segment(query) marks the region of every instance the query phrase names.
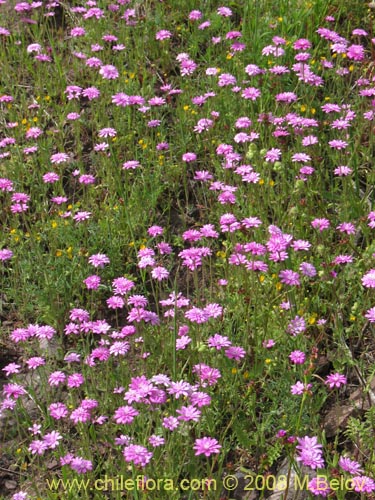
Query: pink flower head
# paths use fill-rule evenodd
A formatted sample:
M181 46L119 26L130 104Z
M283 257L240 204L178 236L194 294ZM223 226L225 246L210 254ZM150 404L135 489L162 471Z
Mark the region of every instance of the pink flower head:
M105 79L116 79L119 77L119 73L116 67L112 65L103 65L99 71L99 74Z
M324 218L316 218L311 222L311 226L315 229L317 229L321 232L326 229L329 228L330 224L329 220Z
M7 249L3 249L1 250L0 251L0 261L5 261L11 259L13 256L13 252L11 250Z
M132 444L125 447L123 451L123 454L126 462L132 462L137 465L144 467L149 463L154 453L148 451L145 447L140 445Z
M303 364L305 361L306 357L304 352L297 350L294 351L290 353L289 358L293 364Z
M110 263L110 259L104 254L99 254L96 254L89 257L88 262L95 267L98 268L98 267L103 268L105 264L109 264Z
M352 44L354 45L349 46L346 53L348 58L353 60L356 61L361 61L365 58L364 48L362 45L358 45Z
M171 38L172 34L170 31L166 30L161 30L157 32L155 38L157 40L165 40Z
M196 160L197 159L197 155L195 153L191 152L187 152L182 155L182 160L186 162L192 162Z
M224 17L228 17L232 16L232 10L229 8L224 6L217 8L217 12L220 16Z
M347 381L347 378L343 375L339 373L335 373L327 376L325 383L332 389L335 387L339 388L342 385L346 385Z
M315 496L327 497L331 492L331 488L329 486L329 480L326 476L320 475L317 477L315 477L309 481L307 488L309 492L313 494Z
M64 153L55 153L57 154L53 154L50 158L51 163L55 163L57 164L67 162L69 158L68 154Z
M303 465L310 467L313 469L320 468L324 468L324 461L322 457L322 445L318 443L316 436L311 437L306 436L302 438L297 438L298 444L296 447L296 449L299 454L296 459L297 461L301 461Z
M199 438L195 440L194 448L195 452L196 457L197 456L202 454L208 457L213 454L217 454L220 452L221 446L216 439L209 437L202 437L204 438Z
M153 237L160 235L163 233L163 228L159 226L151 226L147 231L148 234Z

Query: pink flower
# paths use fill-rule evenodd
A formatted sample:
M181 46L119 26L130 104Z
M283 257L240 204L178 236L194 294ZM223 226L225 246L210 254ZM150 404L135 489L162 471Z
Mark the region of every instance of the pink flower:
M221 446L216 439L209 437L202 437L204 438L199 438L195 440L194 448L196 457L197 456L203 454L207 457L208 457L213 454L217 454L220 452Z
M139 161L135 160L131 160L124 163L123 164L122 169L127 170L133 170L139 167L140 165Z
M318 229L321 232L326 229L330 226L330 223L328 219L322 218L316 218L318 219L314 219L311 223L311 225L314 229Z
M342 469L348 472L353 475L358 475L363 472L359 463L350 459L347 457L340 457L338 464Z
M92 470L93 466L91 461L90 460L86 460L81 457L74 457L70 462L70 467L75 471L80 474L83 474Z
M35 440L31 442L28 449L33 455L43 455L44 453L48 448L48 446L44 441L40 440Z
M7 249L3 249L1 250L0 251L0 261L5 261L11 259L13 256L13 252L11 250Z
M88 290L95 290L99 287L101 280L100 276L94 275L92 275L83 280Z
M116 67L112 65L103 65L99 71L99 74L105 79L116 79L119 77L119 73Z
M282 102L291 103L296 101L297 100L297 96L295 93L291 92L285 92L277 94L275 98L277 102Z
M72 28L70 32L70 36L75 37L80 37L85 35L86 33L85 29L82 27L74 27L76 28Z
M375 288L375 269L372 269L362 277L362 285L367 288Z
M49 412L50 416L56 420L58 420L64 418L68 415L68 410L64 403L58 402L56 403L52 403L49 407Z
M365 316L371 324L375 322L375 307L373 307L366 311L366 312Z
M138 445L131 444L125 447L123 451L123 454L126 462L132 462L137 465L144 467L149 463L154 453L148 451L145 447Z
M153 269L151 274L153 278L159 280L157 281L161 281L168 278L169 274L169 272L165 268L161 266L158 266Z
M157 40L163 40L171 38L172 34L170 31L166 30L161 30L157 32L155 38Z
M300 284L300 278L298 273L291 270L284 270L280 271L279 276L281 283L291 286L299 286Z
M183 406L179 409L176 410L177 414L179 414L178 420L187 421L191 421L198 422L202 413L198 409L191 405L187 406Z
M291 394L296 395L301 395L305 392L309 390L312 386L311 384L306 384L308 385L303 384L301 381L297 381L297 383L291 386Z
M50 158L51 163L55 163L57 164L62 163L68 161L69 157L68 154L64 153L55 153L57 154L53 154Z
M65 381L66 377L66 376L63 372L59 371L54 371L56 372L51 373L49 377L48 382L50 386L57 386Z
M346 166L339 166L334 170L334 174L341 177L347 176L351 174L352 173L352 169L350 167Z
M110 259L104 254L97 254L90 256L88 262L92 265L97 268L98 267L103 268L105 264L109 264L110 263Z
M186 162L192 162L196 160L197 159L197 155L196 154L191 152L188 152L182 155L182 160Z
M375 491L375 481L369 477L367 476L356 476L352 478L351 485L352 489L357 492L362 493L371 493Z
M73 216L73 220L74 220L77 222L81 222L87 220L91 217L91 212L85 211L79 211Z
M290 353L289 358L293 364L303 364L305 361L306 357L304 352L297 350L294 351Z
M332 140L327 142L329 144L331 148L339 150L344 149L348 146L348 142L341 140Z
M45 365L46 362L44 358L40 357L30 357L26 362L28 368L34 370L39 367Z
M84 382L84 377L79 373L75 373L73 374L68 376L67 381L67 386L70 388L75 388L81 386Z
M122 406L115 411L114 417L113 417L117 424L127 424L132 423L134 419L139 413L137 410L130 406Z
M218 15L222 16L223 17L228 17L232 16L232 10L230 8L223 6L221 8L220 6L217 10Z
M348 58L357 61L361 61L365 58L364 48L362 45L358 45L352 44L354 45L349 46L346 53Z
M106 301L108 308L113 309L119 309L123 308L125 304L124 300L120 297L116 295L115 295L111 297Z
M46 444L49 449L55 449L59 444L59 443L62 439L62 435L57 431L50 431L52 432L46 434L43 438L44 443Z
M314 435L311 439L309 436L306 436L302 438L297 438L298 442L296 449L299 454L296 459L297 461L301 461L304 465L312 468L313 469L320 468L324 468L324 461L322 457L322 445L318 443L317 439Z
M335 387L339 388L342 385L346 385L347 381L346 377L343 375L338 373L334 373L327 376L325 383L332 389Z
M113 290L114 288L114 293L117 295L124 295L128 292L135 286L134 282L128 279L123 277L118 277L120 278L115 278L112 282Z
M271 149L267 151L264 157L266 162L274 163L275 162L280 160L281 156L281 150L276 148L271 148Z
M261 96L261 91L258 89L254 87L246 87L242 92L241 96L245 99L254 101Z
M3 368L2 369L7 377L12 374L16 374L20 372L19 369L20 371L21 366L15 363L10 363Z
M319 476L314 478L309 481L307 490L308 489L314 496L319 496L326 497L331 493L331 489L329 486L329 481L326 476L320 475Z
M238 346L231 346L225 350L225 354L227 358L236 360L237 361L238 361L244 357L245 357L246 353L246 351L242 348Z

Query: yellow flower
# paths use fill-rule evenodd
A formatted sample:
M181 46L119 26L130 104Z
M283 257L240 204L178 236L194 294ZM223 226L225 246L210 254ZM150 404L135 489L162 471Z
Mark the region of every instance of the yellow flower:
M266 276L263 275L259 276L259 282L262 283L264 282L265 278L265 277Z
M265 360L265 364L270 364L272 361L272 359L268 358Z
M52 221L51 224L52 228L54 229L58 227L58 225L56 221Z
M272 188L275 184L276 183L272 180L271 181L270 179L269 184Z
M265 181L263 180L265 179L260 179L259 181L259 185L263 185Z
M34 117L33 120L34 123L37 123L38 122L38 118L36 117Z
M306 110L306 106L305 105L301 105L300 108L301 112L305 112Z
M22 119L21 123L24 125L28 124L27 123L27 119L23 118L25 119Z
M277 291L280 291L282 289L282 285L279 281L278 283L276 283L275 287Z
M231 372L232 372L233 375L237 374L237 369L236 368L232 368Z
M61 257L62 255L62 251L61 250L57 250L55 254L56 257Z
M316 109L315 108L311 108L310 111L313 116L316 112Z
M189 105L184 105L183 108L184 112L185 111L189 110Z
M281 16L276 19L280 22L284 21L283 20L283 16L282 18Z
M250 375L248 371L245 371L243 375L243 377L244 379L248 379Z
M48 95L47 95L44 97L45 101L49 102L51 99L52 98Z
M356 316L352 315L351 315L349 319L351 319L349 320L353 322L356 321Z
M349 67L349 71L352 72L354 69L354 65L350 65Z
M317 313L313 313L310 317L308 321L310 325L312 325L316 323L317 315L318 317Z

